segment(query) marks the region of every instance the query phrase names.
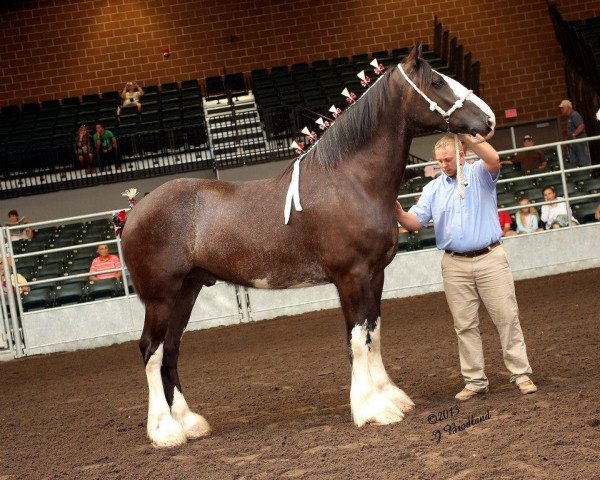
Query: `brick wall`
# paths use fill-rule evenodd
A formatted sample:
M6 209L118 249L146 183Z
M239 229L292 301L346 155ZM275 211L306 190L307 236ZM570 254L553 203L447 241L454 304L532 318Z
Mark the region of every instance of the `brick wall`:
M331 0L285 0L202 0L66 0L13 2L5 1L0 8L0 59L0 106L120 89L126 81L135 80L146 85L204 77L221 73L224 67L228 72L249 71L254 68L334 57L410 45L416 38L432 43L433 17L436 13L445 25L481 63L482 95L500 117L504 108L519 108L519 121L557 115L556 106L565 93L561 53L553 32L544 1L538 0ZM560 10L568 20L600 15L584 0L562 0ZM171 49L171 57L164 61L161 51L165 46Z

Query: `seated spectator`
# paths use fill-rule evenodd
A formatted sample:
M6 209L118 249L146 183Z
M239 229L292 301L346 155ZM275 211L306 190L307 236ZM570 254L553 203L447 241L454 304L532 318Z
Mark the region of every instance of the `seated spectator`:
M526 198L521 198L518 203L523 207L517 212L516 217L517 228L515 233L520 234L532 233L543 230L538 227L539 220L537 208L528 206L531 202Z
M112 160L116 164L116 168L120 168L120 160L117 142L116 138L110 130L106 130L102 124L96 124L93 139L95 146L99 163L101 169L109 165Z
M517 234L512 228L512 220L508 211L499 211L498 213L500 226L502 231L502 236L504 237L513 236Z
M140 102L140 97L144 95L143 89L138 86L136 82L127 82L121 94L122 103L122 107L119 108L117 112L119 116L122 108L137 107L138 112L141 112L142 106Z
M75 142L77 159L80 164L85 167L87 173L90 174L93 172L93 166L94 156L91 136L86 125L80 125Z
M11 284L14 292L16 290L16 284L21 285L26 283L27 281L24 276L18 273L15 274L13 266L13 262L11 257L7 257L9 268L12 275ZM7 294L8 290L8 283L6 279L3 262L0 256L0 275L4 294ZM19 288L20 293L28 293L31 289L31 287L24 285Z
M572 216L571 212L567 210L567 206L562 197L557 197L553 186L546 186L543 191L544 200L550 202L556 200L556 203L552 203L542 206L541 219L545 224L546 230L552 229L556 229L569 226L569 224L574 225L578 223Z
M596 208L594 216L597 221L600 221L600 204L598 204ZM599 112L600 114L600 109Z
M98 245L97 252L100 255L93 260L90 268L90 272L101 272L106 270L110 270L121 267L121 263L119 257L116 255L109 253L109 248L107 244ZM110 278L121 278L122 272L117 272L103 273L89 276L89 280L92 281L100 280Z
M13 240L22 240L20 239L30 240L33 238L34 234L33 230L29 227L22 229L15 229L10 231L12 241ZM19 214L16 210L12 210L8 212L8 221L5 226L10 226L23 225L28 223L26 217L19 218Z
M518 164L522 172L532 171L536 169L544 168L547 164L547 160L544 154L539 150L530 150L528 151L520 152L514 157L510 159L504 160L500 163L507 164ZM534 138L530 135L525 135L523 138L523 147L531 147L535 145Z

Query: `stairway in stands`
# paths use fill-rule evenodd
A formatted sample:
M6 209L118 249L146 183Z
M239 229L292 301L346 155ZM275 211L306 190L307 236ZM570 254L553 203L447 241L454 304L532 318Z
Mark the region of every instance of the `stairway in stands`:
M211 151L218 165L227 166L228 160L237 159L241 157L250 156L266 150L266 141L254 97L251 93L240 97L235 97L233 102L229 103L226 99L219 100L203 101L206 122Z

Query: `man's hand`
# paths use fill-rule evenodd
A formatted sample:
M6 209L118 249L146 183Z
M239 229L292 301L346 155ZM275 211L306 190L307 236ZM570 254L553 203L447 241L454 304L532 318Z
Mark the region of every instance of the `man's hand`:
M395 205L396 217L399 223L401 217L404 212L402 205L397 201L396 201Z

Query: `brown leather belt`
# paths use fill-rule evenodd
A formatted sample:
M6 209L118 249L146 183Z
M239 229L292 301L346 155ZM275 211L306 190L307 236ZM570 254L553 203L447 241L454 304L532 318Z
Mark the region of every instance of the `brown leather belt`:
M500 245L502 243L499 241L497 241L482 249L468 252L454 252L450 250L445 250L445 252L453 256L466 257L472 258L475 257L487 254L494 248Z

